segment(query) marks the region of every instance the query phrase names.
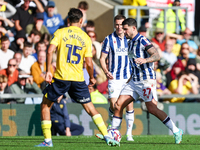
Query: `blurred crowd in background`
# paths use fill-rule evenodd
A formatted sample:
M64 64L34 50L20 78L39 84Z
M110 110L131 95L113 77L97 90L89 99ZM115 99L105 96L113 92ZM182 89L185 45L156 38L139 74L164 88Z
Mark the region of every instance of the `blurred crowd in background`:
M50 40L56 30L68 26L67 16L63 19L57 9L54 1L42 0L24 0L6 1L0 0L0 94L42 94L42 90L46 87L45 77L46 69L46 55ZM161 55L161 59L155 63L155 68L157 79L157 89L158 95L181 94L199 94L200 74L200 48L192 39L191 41L192 32L185 23L185 17L181 10L178 11L180 26L179 34L175 32L176 14L173 10L169 9L167 12L167 25L167 32L164 34L164 20L163 11L159 14L154 35L154 37L149 39ZM100 58L102 41L97 41L97 35L95 31L95 22L92 20L87 20L87 11L89 8L89 3L85 1L80 1L76 6L82 11L84 20L82 28L88 35L91 39L93 44L92 46L94 73L97 82L95 86L90 88L92 101L96 104L101 103L101 104L108 103L107 99L102 94L108 94L108 81L104 73L101 68L99 60ZM5 99L1 98L0 103L6 103L37 104L41 103L41 98L17 98ZM140 35L147 36L151 26L148 19L141 20L141 27L137 27ZM198 99L190 98L173 98L171 99L160 99L160 101L169 102L198 102ZM145 0L135 1L124 0L124 5L146 6L147 4ZM52 62L51 71L53 73L56 67L56 51L55 51ZM89 76L87 72L85 64L83 66L85 81L89 85ZM168 7L175 6L179 7L181 2L180 0L174 0ZM130 9L129 16L134 15L135 11ZM149 11L144 11L145 16L149 14Z

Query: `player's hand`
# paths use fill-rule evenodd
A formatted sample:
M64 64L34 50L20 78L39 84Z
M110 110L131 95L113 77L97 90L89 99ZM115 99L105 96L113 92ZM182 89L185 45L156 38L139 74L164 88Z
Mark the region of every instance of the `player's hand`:
M146 59L142 58L136 58L135 60L136 64L140 64L138 65L145 64L147 62Z
M95 82L96 84L96 79L94 78L90 78L90 82L88 86L94 86Z
M47 72L45 77L45 81L50 84L51 84L51 83L53 76L51 72Z
M110 79L114 79L114 78L111 72L106 72L108 73L105 73L107 78Z

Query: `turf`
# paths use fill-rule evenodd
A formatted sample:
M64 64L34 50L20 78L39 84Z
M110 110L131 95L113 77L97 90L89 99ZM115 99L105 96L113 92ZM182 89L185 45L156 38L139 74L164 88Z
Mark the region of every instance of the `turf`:
M123 135L121 142L120 141L121 145L120 147L111 147L107 146L105 142L101 140L100 140L94 136L74 136L70 137L62 136L53 136L53 145L55 146L49 149L54 150L106 150L112 149L129 150L199 150L200 148L200 136L190 135L184 135L182 143L178 145L174 144L174 141L173 136L165 135L141 135L139 136L134 136L134 142L127 142L125 137ZM3 136L5 137L0 137L0 150L22 150L43 149L47 149L46 147L44 148L33 147L36 145L42 142L44 137L40 136L23 136L7 137Z

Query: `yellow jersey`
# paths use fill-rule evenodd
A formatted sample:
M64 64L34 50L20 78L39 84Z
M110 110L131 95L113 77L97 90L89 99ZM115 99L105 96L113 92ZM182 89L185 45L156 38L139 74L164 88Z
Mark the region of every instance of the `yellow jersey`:
M57 47L57 51L56 70L53 76L57 79L71 81L84 81L83 66L83 62L85 57L92 57L92 43L90 38L81 28L74 26L69 26L71 27L67 27L60 29L58 29L54 34L50 43L51 44L55 45Z

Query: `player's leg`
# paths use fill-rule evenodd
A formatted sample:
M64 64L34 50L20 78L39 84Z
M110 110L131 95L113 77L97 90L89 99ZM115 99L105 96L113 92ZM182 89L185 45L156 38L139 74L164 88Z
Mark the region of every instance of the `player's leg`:
M41 125L43 133L45 139L43 140L45 141L38 145L34 145L37 147L51 147L53 146L52 142L51 133L51 126L50 111L51 105L52 107L53 102L48 99L44 96L43 95L43 100L41 104Z
M127 130L126 134L127 138L127 141L134 141L132 137L132 131L134 120L134 113L133 102L132 102L126 106L126 117L125 115Z
M166 126L173 132L175 139L175 143L178 144L182 141L182 137L183 131L181 129L177 128L173 121L170 118L165 112L157 108L156 102L154 102L155 100L153 99L152 101L148 102L146 102L147 109L150 113L154 115L163 122L164 125L165 123L165 127Z
M113 118L112 123L112 128L117 129L119 129L120 125L121 125L123 113L123 109L128 105L134 100L132 96L130 95L120 95L118 99L115 104L115 109Z
M107 129L111 129L111 125L114 113L114 107L115 103L117 100L117 98L115 97L111 97L113 98L109 98L110 103L109 112L109 124Z
M142 99L144 100L148 111L155 116L160 120L174 133L175 139L175 143L179 144L180 143L182 139L182 135L183 133L181 129L178 129L168 115L163 111L157 108L157 104L158 98L157 100L156 85L156 81L154 80L145 80L147 81L143 81L140 83L135 83L137 90L137 91ZM139 88L142 87L141 89Z
M92 117L93 121L96 125L99 130L103 135L106 142L109 146L120 146L119 142L116 141L111 139L110 138L108 135L107 128L104 122L102 117L98 112L94 106L92 102L90 102L86 103L82 104L82 105L88 114Z
M91 99L89 91L87 85L86 86L85 82L72 82L72 86L71 86L69 91L68 92L71 98L78 102L79 103L81 103L86 112L92 117L94 123L95 123L99 130L104 136L105 140L108 145L113 146L119 145L119 142L115 141L116 140L111 140L108 135L107 128L104 122L102 117L98 112L91 101Z
M37 147L51 147L53 146L51 136L51 122L50 111L51 107L53 104L53 102L58 101L56 100L60 101L65 93L69 90L71 83L71 81L66 81L60 80L53 78L52 83L47 86L43 91L44 97L43 95L43 100L41 104L41 125L43 133L45 139L44 142L38 145L34 145ZM47 144L50 143L52 144Z

